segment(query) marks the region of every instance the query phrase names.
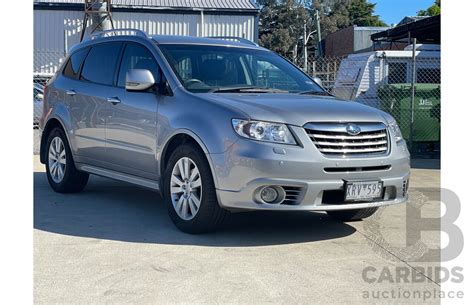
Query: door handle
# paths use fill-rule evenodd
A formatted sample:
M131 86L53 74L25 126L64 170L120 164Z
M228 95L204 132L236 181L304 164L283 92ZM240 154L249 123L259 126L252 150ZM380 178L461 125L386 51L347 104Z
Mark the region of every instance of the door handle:
M70 96L72 96L76 95L76 91L73 89L69 89L71 90L66 90L66 94Z
M107 101L113 104L114 105L121 103L121 100L117 97L109 97L108 96Z

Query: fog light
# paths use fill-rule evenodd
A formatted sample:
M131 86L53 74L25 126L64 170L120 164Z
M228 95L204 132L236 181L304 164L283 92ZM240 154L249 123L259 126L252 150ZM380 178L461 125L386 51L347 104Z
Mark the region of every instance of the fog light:
M262 200L266 203L272 203L276 201L278 199L279 195L279 194L276 188L271 186L269 186L262 189L260 195Z

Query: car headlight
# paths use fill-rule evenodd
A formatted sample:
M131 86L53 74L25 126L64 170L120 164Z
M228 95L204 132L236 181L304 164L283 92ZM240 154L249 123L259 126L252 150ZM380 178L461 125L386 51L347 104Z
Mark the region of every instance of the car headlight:
M261 141L271 142L276 143L296 145L295 139L290 131L286 125L284 124L275 123L259 121L252 121L237 119L232 119L232 124L234 129L237 134L245 138Z
M402 132L401 131L396 121L394 120L389 123L389 127L397 143L403 140Z

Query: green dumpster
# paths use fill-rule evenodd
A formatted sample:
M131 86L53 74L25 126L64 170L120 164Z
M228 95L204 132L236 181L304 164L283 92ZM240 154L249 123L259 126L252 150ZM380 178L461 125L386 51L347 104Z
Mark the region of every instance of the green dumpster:
M415 97L413 111L414 118L412 138L414 142L438 142L440 139L440 84L415 84ZM412 89L410 84L390 84L380 86L378 90L378 95L380 102L381 109L391 114L397 120L403 135L406 140L410 139L411 98Z

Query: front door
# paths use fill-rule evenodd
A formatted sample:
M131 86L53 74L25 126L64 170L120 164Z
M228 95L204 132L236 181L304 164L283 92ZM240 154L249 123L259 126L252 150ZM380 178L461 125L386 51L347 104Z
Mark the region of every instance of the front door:
M156 149L157 145L157 118L158 104L161 97L153 88L146 91L126 91L125 86L126 72L132 69L146 69L152 72L157 84L160 80L161 74L157 63L151 52L143 45L131 42L126 44L123 54L117 80L117 86L110 91L110 99L111 115L107 121L106 130L106 151L111 169L148 179L157 179Z

